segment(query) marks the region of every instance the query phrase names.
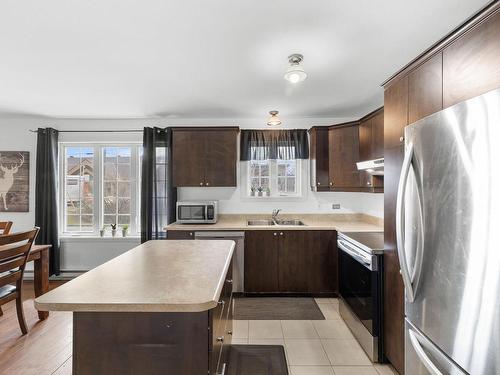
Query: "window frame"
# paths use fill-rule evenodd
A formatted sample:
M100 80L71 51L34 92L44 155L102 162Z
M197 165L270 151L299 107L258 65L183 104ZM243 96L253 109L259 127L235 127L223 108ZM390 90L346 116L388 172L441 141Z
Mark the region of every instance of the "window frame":
M135 180L131 185L130 215L131 217L128 233L130 237L136 237L140 236L140 204L141 170L142 142L58 142L59 160L58 159L59 174L58 182L59 184L59 233L61 237L98 237L100 229L104 224L103 194L104 192L104 148L109 147L131 147L131 180ZM66 203L65 199L66 185L66 149L71 147L94 148L94 225L92 231L86 231L72 232L66 230Z
M288 160L282 159L268 159L269 167L269 184L271 192L270 196L265 195L261 196L256 195L252 197L250 188L252 178L251 173L251 166L252 160L248 161L242 161L241 175L242 177L242 190L244 198L253 199L284 199L303 198L304 189L302 185L304 180L303 175L307 172L303 169L308 163L303 163L301 159L292 159L296 162L295 173L295 193L290 194L282 193L278 193L278 165L280 161L286 162Z

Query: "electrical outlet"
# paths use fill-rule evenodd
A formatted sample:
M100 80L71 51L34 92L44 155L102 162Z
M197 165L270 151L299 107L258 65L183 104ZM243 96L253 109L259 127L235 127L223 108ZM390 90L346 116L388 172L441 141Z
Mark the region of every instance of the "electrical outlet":
M341 208L340 204L332 204L332 209L340 209Z

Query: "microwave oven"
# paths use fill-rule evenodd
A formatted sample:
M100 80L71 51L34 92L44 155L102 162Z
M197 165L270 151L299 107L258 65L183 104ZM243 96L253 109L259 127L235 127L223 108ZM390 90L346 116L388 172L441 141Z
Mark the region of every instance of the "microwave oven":
M184 224L209 223L216 223L218 218L218 201L179 201L176 205L176 215L177 223Z

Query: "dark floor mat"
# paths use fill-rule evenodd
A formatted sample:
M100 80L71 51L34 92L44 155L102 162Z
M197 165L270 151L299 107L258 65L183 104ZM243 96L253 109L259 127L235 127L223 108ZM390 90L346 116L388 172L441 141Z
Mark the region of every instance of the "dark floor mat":
M324 316L313 298L276 297L251 297L247 298L234 298L234 319L239 320L325 320Z
M228 375L289 375L288 371L284 349L282 345L231 345L230 358L228 370Z

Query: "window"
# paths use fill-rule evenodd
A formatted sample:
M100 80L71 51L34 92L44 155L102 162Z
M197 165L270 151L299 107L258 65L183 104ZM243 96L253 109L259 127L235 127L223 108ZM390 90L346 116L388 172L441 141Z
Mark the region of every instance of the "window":
M61 208L62 232L67 234L96 235L101 227L116 223L119 227L128 226L130 234L134 235L139 233L140 160L142 153L142 144L119 144L115 145L93 144L61 144L61 202Z
M248 162L247 191L247 196L266 197L296 197L300 196L300 159L293 159L287 160L279 158L275 160L251 160ZM252 150L252 154L259 155L259 150Z

